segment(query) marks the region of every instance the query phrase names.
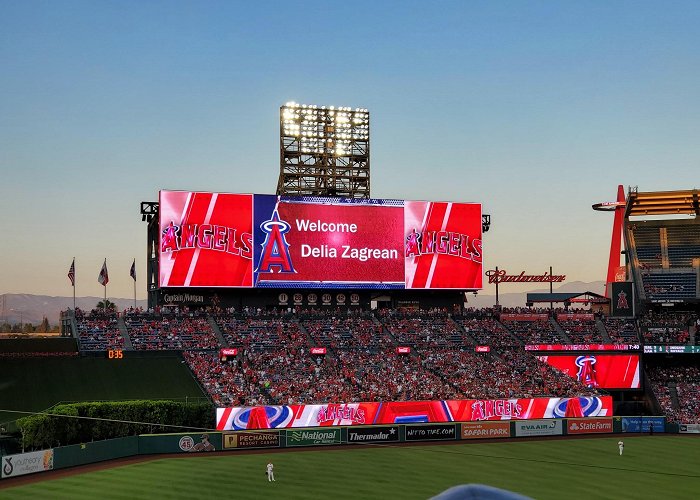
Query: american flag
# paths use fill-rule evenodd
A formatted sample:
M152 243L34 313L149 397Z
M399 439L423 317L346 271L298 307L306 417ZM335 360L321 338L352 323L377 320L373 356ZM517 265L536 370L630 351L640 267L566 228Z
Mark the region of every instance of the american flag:
M73 261L71 265L67 275L70 280L73 287L75 286L75 259L73 259Z
M132 280L136 281L136 271L135 264L135 260L134 258L130 271L130 276L134 279Z
M102 267L102 268L98 277L98 282L104 286L108 284L109 280L107 267L106 262L106 258L105 260Z

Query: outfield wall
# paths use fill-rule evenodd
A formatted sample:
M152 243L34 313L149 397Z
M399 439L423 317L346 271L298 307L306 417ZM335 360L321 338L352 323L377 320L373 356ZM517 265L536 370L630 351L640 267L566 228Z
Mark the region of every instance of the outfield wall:
M628 416L624 417L607 417L473 422L370 425L347 427L327 427L218 432L201 432L134 436L62 447L20 454L3 456L0 468L2 478L71 467L132 456L143 455L184 453L231 452L255 449L275 449L305 447L379 445L424 442L447 442L534 437L623 434L632 432L647 433L650 424L655 433L672 432L700 432L700 426L685 425L685 430L678 425L666 423L665 417Z

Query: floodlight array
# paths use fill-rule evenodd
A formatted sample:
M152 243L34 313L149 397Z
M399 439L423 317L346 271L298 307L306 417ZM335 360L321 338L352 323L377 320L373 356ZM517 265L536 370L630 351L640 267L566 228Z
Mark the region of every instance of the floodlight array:
M300 152L307 154L328 154L338 156L346 156L352 154L352 143L356 141L369 141L369 113L367 109L360 108L308 105L303 105L293 102L288 102L282 108L281 120L282 124L282 136L298 138Z

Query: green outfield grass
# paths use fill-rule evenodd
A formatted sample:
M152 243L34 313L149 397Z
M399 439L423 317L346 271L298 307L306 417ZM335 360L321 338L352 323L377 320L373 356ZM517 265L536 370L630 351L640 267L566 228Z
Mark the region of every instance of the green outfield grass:
M139 399L165 399L206 398L187 367L176 354L159 357L127 357L118 361L95 357L2 359L2 375L0 382L0 408L25 411L42 411L62 401L67 402ZM26 415L14 413L0 412L0 422L7 422Z
M617 445L618 437L591 439L474 443L457 445L397 447L392 448L363 445L341 450L289 451L271 454L224 454L184 458L162 459L0 490L0 498L65 499L120 498L232 498L357 499L374 498L425 499L457 484L480 483L514 491L538 499L667 499L698 498L700 490L700 439L683 436L626 437L625 455L619 457ZM271 460L275 465L276 483L267 483L264 466Z

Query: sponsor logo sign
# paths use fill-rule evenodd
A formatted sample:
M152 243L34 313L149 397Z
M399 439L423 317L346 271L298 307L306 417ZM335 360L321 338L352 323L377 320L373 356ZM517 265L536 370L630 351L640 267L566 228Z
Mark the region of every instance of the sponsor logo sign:
M238 352L238 348L224 348L220 349L220 356L237 356Z
M680 424L679 428L679 432L684 433L700 433L700 424Z
M236 449L259 448L272 448L279 447L281 443L279 431L262 431L259 432L224 433L223 437L223 445L224 449Z
M552 275L546 272L541 275L526 275L524 271L517 275L508 275L505 270L489 270L484 273L489 279L489 284L500 283L510 283L517 282L515 283L532 282L549 282L556 283L565 281L566 275Z
M514 422L515 428L515 437L539 436L562 435L563 433L562 420L532 420L528 421L518 421Z
M665 417L621 417L622 432L633 433L648 432L650 424L652 427L654 432L659 433L665 432Z
M286 431L286 442L287 446L304 446L327 445L336 445L341 444L341 429L337 428L329 429L326 428L322 429L298 430Z
M1 478L5 478L14 477L27 474L52 470L54 466L54 449L45 450L20 454L2 456Z
M310 353L313 355L322 355L327 353L327 348L325 347L313 347L310 349Z
M490 352L490 346L476 346L475 351L475 352L480 353L486 353Z
M525 345L525 351L619 351L640 350L640 344L537 344L533 345Z
M411 348L408 346L401 346L397 347L397 353L400 354L408 354L411 352Z
M506 438L511 437L510 423L506 422L485 422L481 423L465 423L461 424L461 439L477 439L500 438Z
M397 442L399 439L399 431L398 426L391 426L389 427L380 427L352 428L348 429L348 443L366 443L389 442Z
M440 440L454 440L456 437L456 425L452 424L448 424L446 425L414 425L406 426L405 431L406 432L405 437L406 441L417 441Z
M591 418L587 419L567 419L567 434L612 433L613 431L613 423L611 418Z

